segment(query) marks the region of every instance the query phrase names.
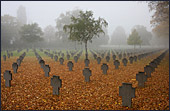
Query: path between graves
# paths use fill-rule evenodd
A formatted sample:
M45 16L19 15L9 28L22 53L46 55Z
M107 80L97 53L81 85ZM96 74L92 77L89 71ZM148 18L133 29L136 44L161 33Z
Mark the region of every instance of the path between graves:
M3 75L2 73L6 70L12 70L12 63L17 59L14 57L4 63L2 60L1 65L1 106L2 110L19 109L37 109L41 110L56 109L73 109L71 110L78 109L76 110L85 109L108 109L112 110L117 109L121 110L130 109L160 109L170 104L165 102L169 99L169 52L162 61L160 65L152 75L152 76L146 83L146 88L136 88L136 98L133 98L132 101L133 108L121 107L122 99L118 96L119 86L121 86L123 82L129 82L133 84L133 87L137 87L136 75L138 71L143 71L146 64L147 64L153 59L160 55L162 53L157 53L152 56L147 57L138 62L131 64L128 63L126 67L121 64L120 69L115 70L112 62L108 63L109 68L107 76L102 74L101 65L102 64L98 65L96 60L90 63L90 68L92 71L92 75L90 79L90 83L85 83L82 71L84 68L84 61L80 61L74 64L73 71L71 72L68 71L67 62L65 61L63 66L48 57L44 58L45 62L51 67L50 77L45 77L42 69L41 69L36 57L25 57L21 65L18 70L18 74L13 74L12 83L11 82L12 87L6 89L4 82ZM52 96L52 88L50 85L50 78L54 75L58 75L62 80L62 87L60 91L60 96Z

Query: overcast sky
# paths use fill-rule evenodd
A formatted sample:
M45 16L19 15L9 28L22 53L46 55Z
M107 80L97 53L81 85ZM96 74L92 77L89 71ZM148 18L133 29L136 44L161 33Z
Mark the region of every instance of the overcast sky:
M27 21L28 23L33 22L35 22L39 24L39 26L43 28L49 25L55 26L56 25L55 20L61 13L66 13L64 12L78 8L84 10L92 10L94 13L95 18L101 17L105 19L108 23L108 31L109 35L111 35L117 26L123 26L126 32L126 34L130 34L131 30L134 25L143 25L148 28L147 29L149 32L152 29L150 23L151 18L152 14L149 10L147 3L143 2L123 1L1 1L1 16L5 15L3 14L8 14L16 17L16 13L19 6L22 5L26 8L27 17Z

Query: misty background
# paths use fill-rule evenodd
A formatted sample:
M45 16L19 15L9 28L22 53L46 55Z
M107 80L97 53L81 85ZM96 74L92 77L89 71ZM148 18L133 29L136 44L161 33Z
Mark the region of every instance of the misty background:
M69 41L67 35L63 31L63 25L71 23L70 18L72 15L77 16L80 10L84 11L88 10L92 10L95 18L101 17L105 19L108 23L108 27L104 29L106 35L102 35L98 38L93 40L92 44L89 45L89 47L97 47L103 45L128 45L127 40L129 36L135 28L143 41L141 45L146 46L155 46L159 45L169 47L169 37L160 37L156 34L152 32L153 28L150 22L155 11L149 11L148 2L126 1L1 1L1 32L5 32L1 34L1 45L3 49L8 48L16 48L21 46L26 47L44 47L48 48L57 47L64 47L66 48L71 46L75 47L84 47L80 44L72 41ZM34 43L29 44L25 41L21 39L22 34L20 33L21 27L25 24L34 24L35 22L42 31L41 39ZM5 24L7 20L12 21L17 24L13 27Z

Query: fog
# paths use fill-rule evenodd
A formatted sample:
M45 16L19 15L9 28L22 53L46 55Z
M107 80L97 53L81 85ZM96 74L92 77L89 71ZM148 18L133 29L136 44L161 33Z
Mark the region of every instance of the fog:
M111 35L114 29L118 26L123 26L126 31L126 35L130 33L132 27L137 24L146 26L148 31L151 31L151 27L150 22L152 13L149 13L148 5L144 2L140 2L126 1L98 1L55 1L57 2L51 1L2 1L1 4L1 16L5 14L8 14L16 17L16 12L19 6L22 5L26 8L28 23L36 22L37 23L43 28L44 28L49 25L55 26L56 24L55 20L60 14L70 10L70 11L77 8L84 10L91 10L94 12L94 16L95 18L102 17L108 22L108 31L109 35Z
M132 29L136 29L141 37L143 42L142 44L141 45L155 45L160 43L155 41L160 40L160 38L158 39L154 38L155 34L154 36L152 33L153 26L152 28L150 22L152 20L152 16L154 13L154 11L150 12L149 11L148 3L144 2L134 1L1 1L1 17L7 14L14 17L17 17L17 11L21 5L25 8L25 14L26 12L25 19L26 23L21 23L21 25L24 24L28 24L37 23L39 27L41 27L42 31L46 31L48 32L43 35L44 40L48 43L42 43L47 45L48 46L56 43L52 43L50 42L54 42L56 33L56 26L59 25L55 22L60 19L62 12L65 16L67 11L82 10L84 11L89 10L93 11L94 16L97 20L98 17L104 18L108 23L108 28L104 29L106 33L105 38L107 39L99 39L98 42L96 38L95 40L94 38L92 46L97 44L100 45L127 45L127 40L129 36L132 32ZM14 34L13 37L10 37L10 44L12 44L20 38L18 33L17 31L16 38ZM163 44L170 38L166 39L168 38L162 40L161 44ZM150 36L148 37L150 41L146 44L144 42L147 41L146 36ZM58 37L57 41L58 41L64 37ZM119 40L114 38L118 37L120 39ZM120 41L124 41L122 42L117 42L117 40ZM49 32L54 34L50 35ZM66 47L70 45L68 43ZM169 44L169 42L165 44ZM58 43L58 45L62 45L60 44ZM141 31L144 30L144 32ZM100 35L103 36L105 35ZM65 41L67 40L62 40ZM101 42L104 41L103 43Z

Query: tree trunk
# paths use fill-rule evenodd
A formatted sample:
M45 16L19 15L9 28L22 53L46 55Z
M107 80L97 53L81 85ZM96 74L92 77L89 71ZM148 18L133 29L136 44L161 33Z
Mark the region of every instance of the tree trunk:
M87 60L88 58L87 47L87 42L85 42L85 49L86 53L85 54Z

